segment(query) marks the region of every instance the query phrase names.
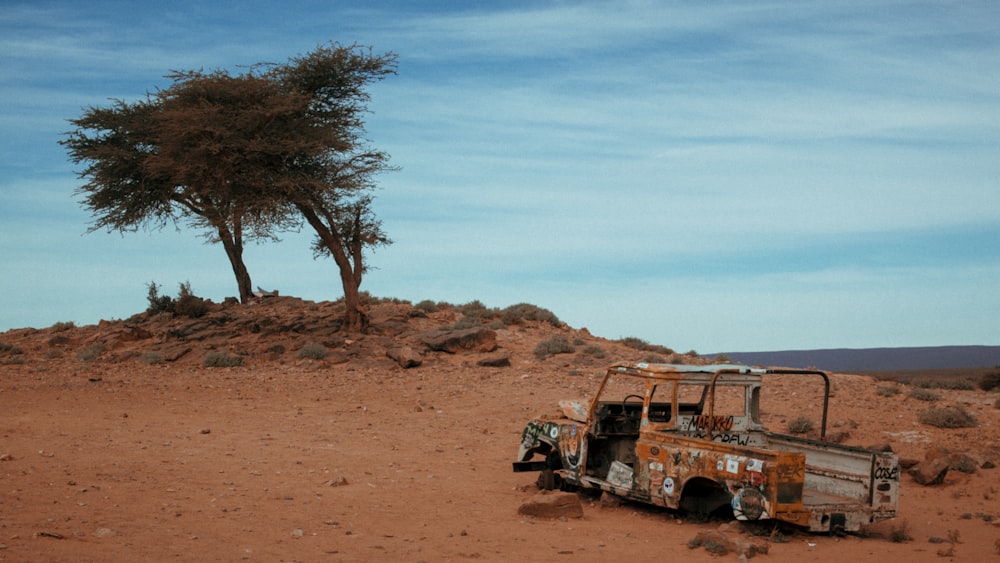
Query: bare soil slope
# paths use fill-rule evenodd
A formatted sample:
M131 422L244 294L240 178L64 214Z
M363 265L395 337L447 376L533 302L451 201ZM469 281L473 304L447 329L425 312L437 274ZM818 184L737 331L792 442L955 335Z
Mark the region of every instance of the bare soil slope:
M677 513L636 505L585 500L583 519L541 520L518 515L518 507L535 493L533 475L510 472L523 424L531 415L550 411L560 398L586 398L592 393L605 366L615 360L646 360L651 355L576 329L531 320L512 325L484 318L492 334L465 342L470 349L432 351L425 342L462 318L454 307L427 314L405 303L372 304L372 333L349 336L338 331L338 305L279 298L252 306L219 306L200 319L145 316L91 326L15 330L0 334L0 561L293 561L650 560L677 555L692 561L719 560L719 556L687 544L699 531L717 528L720 522L697 522ZM937 445L969 456L974 474L950 470L941 486L924 487L903 476L900 518L874 529L869 537L833 537L783 533L772 538L762 561L971 561L1000 560L1000 470L989 468L1000 460L1000 417L995 392L940 390L937 402L914 399L903 385L850 375L834 375L829 430L845 442L865 446L888 444L903 458L917 460ZM816 417L818 390L777 379L768 383L764 403L771 428L782 430L796 416ZM976 428L943 430L917 421L921 410L957 403L979 420ZM565 338L576 351L539 359L533 350L556 335ZM243 360L239 367L204 367L209 354ZM897 543L884 536L894 532L911 540ZM878 389L898 385L902 391L892 396ZM403 369L402 357L420 365ZM662 361L695 360L665 356Z

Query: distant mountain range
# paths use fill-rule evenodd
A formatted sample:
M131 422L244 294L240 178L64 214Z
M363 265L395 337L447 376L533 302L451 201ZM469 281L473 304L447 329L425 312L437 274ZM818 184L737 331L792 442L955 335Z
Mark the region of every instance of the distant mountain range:
M764 352L729 352L724 354L734 362L749 365L774 366L801 368L813 367L824 370L838 372L967 368L1000 366L1000 346L942 346L938 347L925 347L799 350Z

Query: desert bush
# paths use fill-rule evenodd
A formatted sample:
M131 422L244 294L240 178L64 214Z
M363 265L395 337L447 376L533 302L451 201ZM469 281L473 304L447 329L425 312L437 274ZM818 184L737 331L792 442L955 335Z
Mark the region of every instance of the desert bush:
M442 308L438 303L430 300L423 300L414 305L415 309L422 311L426 313L432 313L436 312Z
M555 314L548 310L528 303L519 303L508 307L500 311L500 318L505 325L518 325L522 324L526 321L533 321L544 322L556 327L558 327L562 324Z
M146 312L151 315L162 313L174 313L174 299L168 295L160 295L160 286L155 283L155 281L151 281L147 286L147 296L148 306Z
M653 364L658 364L667 363L667 360L662 356L655 354L651 354L643 357L642 361L646 363Z
M810 432L815 428L815 424L810 418L803 416L792 419L788 424L788 432L795 434L805 434Z
M914 379L911 384L915 387L919 388L930 389L959 390L974 390L975 386L974 382L968 379L952 378L929 378L924 377Z
M543 359L549 356L558 354L571 353L575 352L575 349L564 336L555 336L547 340L541 342L534 348L534 355L540 359Z
M949 406L930 409L921 412L918 416L918 420L922 423L941 428L965 428L977 426L977 422L973 415L968 412L962 407L958 405Z
M0 342L0 353L9 353L11 356L23 354L23 350L18 347L17 346Z
M192 318L197 318L206 314L210 308L210 302L197 296L192 292L190 282L184 282L180 284L178 297L173 304L173 309L176 314Z
M143 364L149 365L162 363L164 359L162 353L155 351L147 351L142 354L140 359Z
M582 350L582 354L598 359L602 359L606 357L606 353L605 350L598 346L594 345L588 345Z
M459 306L456 308L460 313L466 316L472 317L489 319L495 316L495 311L487 307L478 300L475 300Z
M991 391L995 389L1000 389L1000 367L997 370L983 375L980 379L978 383L979 388L985 391Z
M903 543L911 541L913 538L909 531L908 522L904 520L890 530L889 539L894 543Z
M52 325L50 328L53 332L60 332L68 330L75 328L75 323L71 321L66 322L58 322Z
M940 399L940 395L926 388L914 388L909 391L908 396L912 398L924 401L936 401Z
M465 315L452 324L441 328L444 330L461 330L471 328L480 327L483 323L482 319L477 316L471 316Z
M232 367L241 366L243 363L243 358L239 356L232 356L223 351L210 351L205 355L203 362L203 367Z
M81 349L77 352L77 359L86 362L92 361L105 352L106 348L104 344L100 343L93 343Z
M307 359L322 360L328 355L328 349L322 344L313 342L305 345L297 352L296 357L300 359Z
M886 385L884 386L880 386L876 389L876 393L878 396L887 397L898 395L901 391L898 386L890 385Z
M628 347L641 351L645 351L652 352L669 356L674 354L673 350L665 346L652 344L642 339L635 337L626 337L619 340L620 343Z

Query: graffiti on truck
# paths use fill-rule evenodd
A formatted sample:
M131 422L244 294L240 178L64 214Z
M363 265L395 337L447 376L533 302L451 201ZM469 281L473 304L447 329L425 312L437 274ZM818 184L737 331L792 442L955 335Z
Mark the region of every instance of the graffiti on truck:
M684 430L690 432L704 431L707 432L727 432L733 429L735 420L733 416L719 415L697 415L689 418L685 424Z

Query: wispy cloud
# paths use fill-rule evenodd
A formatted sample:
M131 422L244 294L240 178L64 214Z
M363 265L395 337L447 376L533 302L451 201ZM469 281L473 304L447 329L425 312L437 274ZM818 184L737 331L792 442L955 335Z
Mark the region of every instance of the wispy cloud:
M432 8L405 2L271 4L253 1L232 9L191 2L124 11L118 3L14 5L0 14L0 119L0 191L19 194L0 207L0 254L48 281L32 285L13 275L0 276L0 284L20 301L59 278L31 258L43 252L89 279L108 278L112 291L88 285L91 317L123 293L136 292L125 306L142 309L142 284L155 277L167 285L189 279L213 298L232 293L221 249L204 246L194 232L80 237L88 221L71 194L78 183L56 140L81 107L117 98L134 99L163 84L168 69L229 68L265 61L279 62L332 39L400 54L399 75L374 86L367 133L403 170L383 177L376 207L396 245L376 252L365 287L376 294L444 300L480 299L495 305L534 300L570 322L607 336L635 335L672 346L713 350L941 343L991 343L1000 298L986 288L1000 261L1000 190L1000 72L1000 7L986 1L939 5L889 1L716 3L632 1L615 3L587 2L436 3ZM252 248L247 260L260 283L315 300L340 296L330 264L310 260L308 233L289 234L280 245ZM0 327L17 325L33 313L2 302ZM919 313L940 294L933 306L938 328Z

